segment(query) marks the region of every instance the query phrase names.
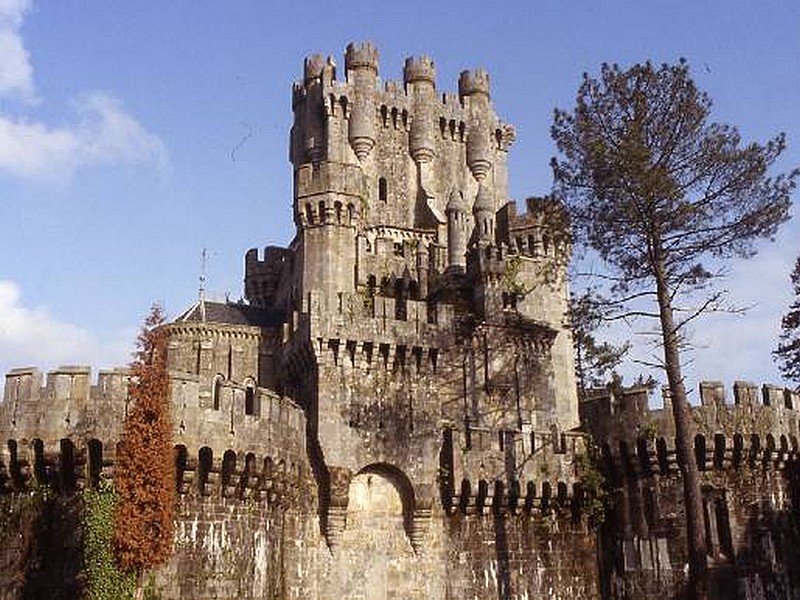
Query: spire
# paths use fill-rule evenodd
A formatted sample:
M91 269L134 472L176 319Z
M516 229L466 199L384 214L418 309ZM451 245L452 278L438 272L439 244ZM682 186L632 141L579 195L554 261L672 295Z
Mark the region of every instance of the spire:
M201 318L201 322L206 322L205 290L207 262L207 249L203 247L201 255L201 270L199 278L198 301L198 306L200 310Z

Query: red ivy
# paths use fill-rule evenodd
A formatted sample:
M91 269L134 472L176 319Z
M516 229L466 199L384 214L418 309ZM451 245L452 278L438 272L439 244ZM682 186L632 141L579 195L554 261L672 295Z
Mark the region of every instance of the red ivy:
M139 572L165 562L171 554L173 535L173 509L175 501L175 481L172 442L171 412L169 402L169 380L167 366L167 335L163 326L165 319L161 307L154 304L137 339L137 350L131 368L131 381L129 385L130 408L125 421L115 469L115 485L120 498L115 517L115 548L120 567Z

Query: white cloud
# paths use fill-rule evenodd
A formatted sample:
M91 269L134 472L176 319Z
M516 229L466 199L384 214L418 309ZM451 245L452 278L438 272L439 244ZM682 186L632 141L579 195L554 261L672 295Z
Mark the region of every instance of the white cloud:
M88 331L76 325L59 321L43 307L30 308L23 305L21 290L14 281L0 280L0 375L12 368L23 366L37 366L45 370L61 364L82 364L107 367L129 363L134 331L120 333L114 341L100 342Z
M90 92L73 102L76 115L72 122L56 126L49 125L29 116L11 116L0 114L0 171L22 178L70 178L78 168L101 165L124 164L139 164L163 168L167 163L165 147L158 137L147 131L123 106L112 94L101 92ZM0 99L23 99L30 110L36 99L33 77L33 68L20 31L26 14L32 6L31 0L0 0Z
M25 48L20 32L25 13L30 9L32 3L28 0L0 0L0 97L17 97L27 100L34 100L33 70L28 52Z
M75 103L77 119L73 125L57 128L50 128L41 123L6 118L0 115L0 169L17 176L29 178L42 177L48 178L70 176L80 167L110 164L147 164L165 167L167 151L159 138L146 131L138 121L128 113L117 99L106 93L87 94Z

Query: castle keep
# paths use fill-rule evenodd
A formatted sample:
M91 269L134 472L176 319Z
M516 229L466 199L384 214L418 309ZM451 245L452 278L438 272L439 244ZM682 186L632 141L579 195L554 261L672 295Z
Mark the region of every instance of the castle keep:
M198 302L168 326L175 455L179 492L174 557L154 575L163 599L490 599L668 597L681 588L685 559L681 496L669 411L650 412L642 392L595 396L581 406L581 429L567 310L570 239L567 218L559 204L548 198L528 198L520 211L508 197L507 155L516 134L493 110L489 77L483 70L461 72L455 93L438 91L434 63L427 57L406 59L402 82L381 82L377 49L368 43L348 45L342 73L331 59L311 55L291 93L294 115L289 154L295 180L292 207L296 232L290 246L253 249L245 253L245 303ZM126 370L101 372L93 385L89 368L67 367L44 376L33 368L8 373L0 416L0 490L10 514L24 513L30 490L46 484L58 492L37 520L9 519L0 564L0 599L80 597L80 496L76 492L113 477L116 450L128 404ZM798 431L798 396L769 387L762 407L751 387L736 387L737 406L726 405L720 387L706 383L696 417L698 455L707 478L707 518L714 563L743 598L793 598L791 484ZM590 477L598 468L605 471L613 504L604 521L590 507Z

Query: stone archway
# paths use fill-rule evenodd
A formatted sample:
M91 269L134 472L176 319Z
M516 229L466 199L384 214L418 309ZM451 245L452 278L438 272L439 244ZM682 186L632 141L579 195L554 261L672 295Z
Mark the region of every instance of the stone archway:
M331 574L336 574L329 583L337 589L328 589L328 597L346 600L386 600L397 598L417 600L428 599L422 559L414 552L406 529L414 507L413 489L403 473L387 465L370 465L357 473L350 482L346 524L333 558L335 564Z

